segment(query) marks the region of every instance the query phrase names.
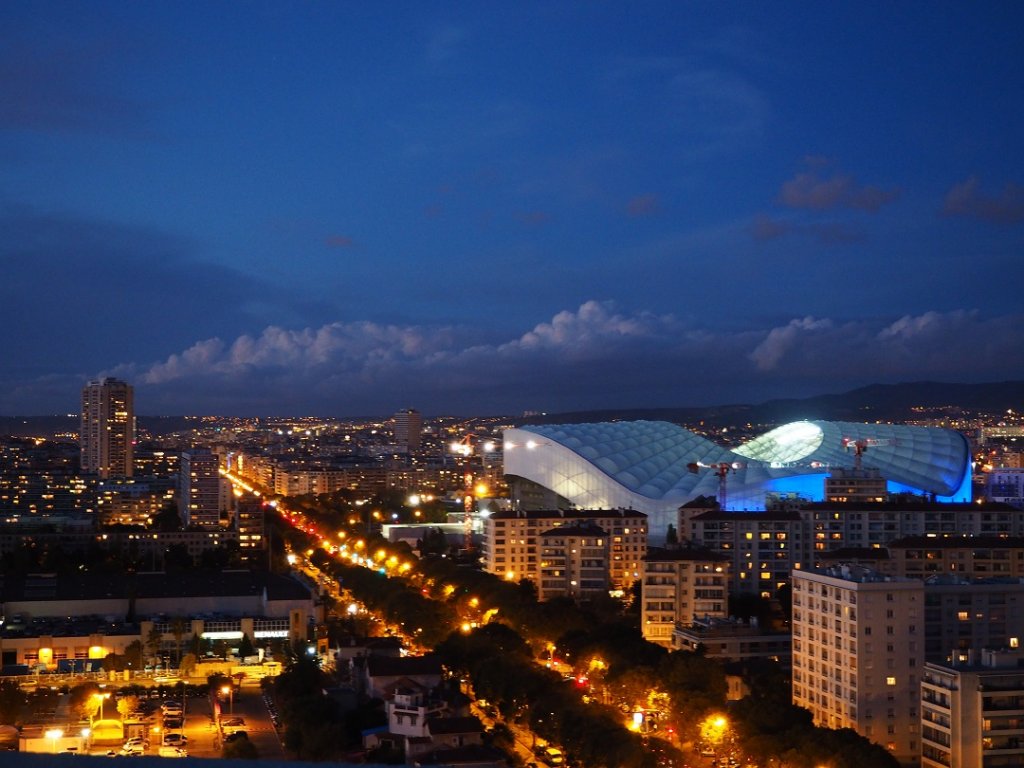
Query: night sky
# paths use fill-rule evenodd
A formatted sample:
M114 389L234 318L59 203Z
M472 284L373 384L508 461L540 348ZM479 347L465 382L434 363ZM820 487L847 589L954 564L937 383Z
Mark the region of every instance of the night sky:
M372 415L413 406L430 415L697 405L838 392L871 382L1005 380L1024 374L1024 3L430 2L49 2L8 0L0 6L0 306L4 330L0 374L0 415L76 412L82 383L99 375L117 375L135 384L137 413Z

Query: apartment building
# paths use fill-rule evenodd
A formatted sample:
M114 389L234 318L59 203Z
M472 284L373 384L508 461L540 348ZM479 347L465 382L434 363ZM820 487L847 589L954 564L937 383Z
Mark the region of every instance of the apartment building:
M887 748L902 764L916 764L920 753L919 681L924 664L924 583L918 580L900 579L854 565L793 572L792 659L793 703L811 710L816 725L831 728L851 728L870 740Z
M590 523L604 530L608 538L608 574L610 589L626 592L640 576L642 559L647 550L647 515L631 510L511 510L494 513L484 519L483 561L485 570L513 581L525 578L539 583L540 575L542 533L561 526Z
M609 537L604 529L588 521L578 523L554 527L539 534L541 562L538 596L541 601L561 596L567 596L576 599L591 599L609 593L609 570L608 565Z
M673 648L673 631L677 623L688 623L699 618L728 616L729 557L700 547L683 546L671 548L650 548L642 561L641 628L645 639L668 648Z
M1024 765L1024 656L1019 649L997 651L987 650L958 655L949 663L925 665L921 687L921 768L989 768Z
M730 589L736 593L752 593L771 598L780 587L789 583L791 571L807 567L810 563L811 552L804 513L790 510L743 512L702 511L698 508L684 508L679 511L683 536L691 541L730 558Z

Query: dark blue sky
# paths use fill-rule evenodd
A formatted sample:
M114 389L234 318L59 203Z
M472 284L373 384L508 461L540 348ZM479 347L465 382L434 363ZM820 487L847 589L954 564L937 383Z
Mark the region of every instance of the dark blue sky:
M0 367L0 414L75 411L82 381L105 372L134 382L139 413L387 413L410 405L429 413L506 413L622 406L694 405L838 391L873 381L980 381L1024 377L1024 5L1017 3L533 3L13 2L0 9L0 311L6 331Z

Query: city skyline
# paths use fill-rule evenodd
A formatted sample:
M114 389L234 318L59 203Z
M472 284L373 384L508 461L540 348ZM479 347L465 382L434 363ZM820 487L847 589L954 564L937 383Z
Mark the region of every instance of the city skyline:
M1024 15L1018 6L908 5L792 6L647 4L638 9L584 4L369 9L342 6L67 3L11 3L0 46L0 219L4 233L0 317L11 330L0 371L0 415L71 412L86 381L112 375L132 383L142 412L388 414L409 406L428 413L501 413L718 404L841 392L866 384L921 380L977 382L1024 378L1024 318L1018 297L1024 240L1024 57L1016 40Z

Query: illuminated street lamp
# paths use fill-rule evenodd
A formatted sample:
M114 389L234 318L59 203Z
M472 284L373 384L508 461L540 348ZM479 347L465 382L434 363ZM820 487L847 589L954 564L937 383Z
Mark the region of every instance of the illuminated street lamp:
M111 695L108 691L104 693L94 693L92 698L98 699L99 703L99 720L103 720L103 704L105 700L109 699Z
M46 738L51 740L52 749L52 753L56 755L57 747L57 741L63 737L64 731L59 728L56 728L45 731L44 735Z
M229 685L226 685L221 688L222 695L229 697L229 715L233 715L233 687Z

